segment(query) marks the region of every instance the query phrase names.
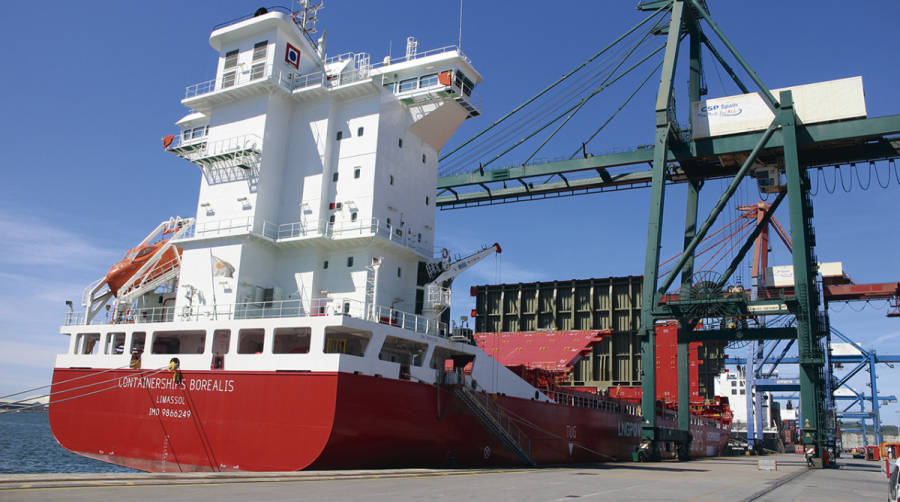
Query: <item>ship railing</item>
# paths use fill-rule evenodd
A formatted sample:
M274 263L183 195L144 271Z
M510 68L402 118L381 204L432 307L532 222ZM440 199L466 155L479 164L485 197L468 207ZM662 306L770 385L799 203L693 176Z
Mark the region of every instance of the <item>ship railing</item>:
M206 221L195 224L193 228L186 233L182 238L203 238L240 235L250 233L266 237L275 240L278 236L278 226L268 221L256 219L253 217L243 217Z
M301 75L291 75L286 78L286 86L291 90L301 89L317 85L329 87L334 87L359 81L369 77L369 67L354 68L352 67L338 73L329 73L320 71Z
M389 241L398 242L427 256L433 256L434 249L425 242L421 241L420 234L415 234L407 228L386 223L378 218L371 218L357 221L342 221L330 222L326 220L320 220L316 223L311 224L304 221L293 222L279 225L277 231L277 239L286 239L304 237L350 238L356 236L366 236L377 235Z
M580 395L576 393L553 391L543 391L551 400L557 404L565 406L595 409L617 413L622 413L635 415L639 413L636 405L615 400L607 399L587 394Z
M277 241L302 237L323 237L335 239L377 235L387 240L400 243L421 253L426 256L432 256L435 250L425 242L420 241L419 234L414 235L408 228L386 224L377 218L355 221L344 221L330 222L326 220L320 220L311 224L305 221L300 221L283 224L276 224L269 221L250 216L204 221L196 224L181 238L202 238L248 234L254 234Z
M294 299L176 307L172 306L160 307L124 309L115 313L114 317L103 320L97 319L97 324L114 324L180 322L190 322L218 320L262 319L296 317L314 317L330 315L342 315L376 322L419 333L447 337L449 332L446 324L427 317L413 314L385 306L371 306L354 298L319 298L307 300ZM86 325L84 312L70 311L66 313L65 326Z
M172 142L165 149L169 151L176 149L191 147L198 147L203 145L207 140L207 135L205 134L194 136L191 131L186 130L175 134Z
M262 152L262 140L257 134L245 134L211 141L207 141L207 136L202 137L204 141L195 149L184 155L189 160L194 160L217 156L233 154L244 151L249 151ZM171 145L169 149L177 148L181 145ZM191 142L198 142L198 140L188 140ZM192 146L190 143L185 146Z
M238 87L251 83L268 80L290 91L317 85L329 86L331 87L351 83L368 78L372 69L422 58L448 52L457 52L460 58L468 63L472 62L454 45L443 47L395 58L391 57L375 64L353 64L340 73L330 74L321 71L305 74L299 74L282 69L279 65L268 64L262 69L255 65L245 69L239 67L225 72L217 78L193 84L186 86L184 99L196 97L214 92ZM342 61L341 57L347 55L341 55L336 58L329 58L327 62Z
M444 337L449 337L449 330L447 324L428 317L409 313L394 308L377 305L370 307L367 312L366 319L420 333L429 334Z
M241 66L225 71L217 78L186 86L184 99L191 98L215 92L238 88L250 84L268 81L276 84L288 91L292 90L294 73L287 71L278 66L271 64L259 66L264 63L258 63L247 67Z
M81 311L70 311L66 313L66 315L64 324L67 326L74 325L86 325L85 319L86 320L85 312Z
M401 63L449 52L457 52L459 57L466 62L471 64L470 59L461 51L457 45L450 45L421 52L416 52L411 54L398 57L389 57L380 62L371 65L372 68L376 68L389 65Z

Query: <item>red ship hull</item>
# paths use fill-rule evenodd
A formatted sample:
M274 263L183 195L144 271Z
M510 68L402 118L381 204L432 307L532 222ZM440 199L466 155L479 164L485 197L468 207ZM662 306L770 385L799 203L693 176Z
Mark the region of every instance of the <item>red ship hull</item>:
M417 382L342 373L184 371L182 384L174 384L171 372L148 375L138 370L55 369L49 417L53 434L63 447L81 455L145 471L165 472L238 470L251 471L287 471L305 469L329 469L468 466L479 467L521 465L521 461L479 422L473 413L449 390ZM519 426L530 439L533 459L539 464L560 464L629 459L639 440L640 418L634 415L499 396L496 402L519 420ZM700 419L693 427L692 456L718 455L728 438L728 431ZM660 426L674 425L669 418L660 418ZM106 382L61 394L63 390Z

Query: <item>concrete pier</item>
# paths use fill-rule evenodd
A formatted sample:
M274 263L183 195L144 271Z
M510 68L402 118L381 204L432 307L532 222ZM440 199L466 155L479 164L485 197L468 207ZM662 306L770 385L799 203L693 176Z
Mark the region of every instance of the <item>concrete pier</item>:
M468 500L563 501L576 499L630 501L644 500L710 502L813 500L818 501L883 501L887 495L887 481L878 463L849 459L839 459L839 469L808 471L802 457L797 455L773 455L762 459L777 461L777 470L758 470L757 457L728 457L705 459L683 463L667 462L646 464L614 463L555 468L476 470L453 469L449 470L415 469L356 471L312 471L281 473L97 474L0 475L0 501L157 500L236 501L251 500L418 501L431 499Z

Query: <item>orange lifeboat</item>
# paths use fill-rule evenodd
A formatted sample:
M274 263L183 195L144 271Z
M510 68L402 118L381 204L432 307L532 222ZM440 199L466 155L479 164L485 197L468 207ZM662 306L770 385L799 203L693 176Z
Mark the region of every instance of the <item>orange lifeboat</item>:
M119 289L132 278L157 251L168 242L168 238L164 238L154 243L140 246L128 250L124 258L110 268L105 279L113 295L118 296ZM160 276L178 264L182 249L173 246L166 250L155 266L138 279L134 285L138 286L143 282L152 280Z

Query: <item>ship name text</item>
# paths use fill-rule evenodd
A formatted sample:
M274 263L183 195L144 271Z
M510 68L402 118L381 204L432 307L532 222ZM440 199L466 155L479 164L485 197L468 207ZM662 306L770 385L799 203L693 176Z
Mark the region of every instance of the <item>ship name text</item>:
M632 422L624 422L620 421L618 424L618 436L623 437L639 437L641 432L641 427L640 423Z
M191 378L185 379L179 383L172 378L162 377L122 377L118 379L118 387L125 389L183 390L192 391L217 392L233 392L235 381L231 379Z

